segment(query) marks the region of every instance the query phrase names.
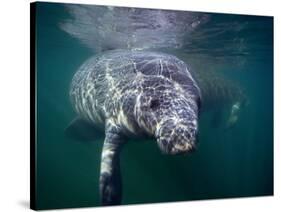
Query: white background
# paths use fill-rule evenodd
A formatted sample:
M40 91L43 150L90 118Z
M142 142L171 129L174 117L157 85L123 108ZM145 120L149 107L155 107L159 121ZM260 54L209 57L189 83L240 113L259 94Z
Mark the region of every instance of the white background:
M29 114L29 21L29 0L7 0L1 1L0 10L0 50L1 54L0 61L0 145L0 211L12 211L14 212L28 210L29 206ZM180 211L240 211L276 211L281 202L280 193L280 140L281 136L280 110L281 106L280 101L280 61L281 57L280 50L280 41L281 35L280 30L281 8L277 0L194 0L190 1L186 0L168 0L164 1L150 0L93 0L67 1L63 2L73 2L125 6L171 9L176 9L196 11L221 12L244 14L253 14L274 16L275 58L274 100L275 104L274 120L275 124L275 139L274 152L275 170L274 197L263 197L221 200L198 201L167 204L161 204L130 206L121 207L74 209L76 211L132 211L154 210L169 211L173 210Z

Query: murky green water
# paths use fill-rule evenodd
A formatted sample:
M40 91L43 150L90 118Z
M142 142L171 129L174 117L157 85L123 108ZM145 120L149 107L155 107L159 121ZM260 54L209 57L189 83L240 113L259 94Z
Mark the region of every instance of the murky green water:
M243 88L247 96L248 104L241 111L237 125L226 131L222 123L214 127L211 120L213 115L212 110L201 113L200 122L199 145L197 151L187 156L169 156L161 154L155 142L151 141L135 142L129 142L124 147L121 158L121 166L123 177L123 204L146 203L237 197L269 195L273 195L273 19L268 17L256 17L213 14L208 22L201 27L196 32L189 34L189 42L176 51L167 49L167 52L173 53L189 63L191 67L201 73L212 73L213 78L217 74L229 79ZM62 4L56 4L38 3L37 8L36 40L37 48L37 103L38 107L37 130L37 157L36 184L37 205L39 209L73 207L99 206L98 185L100 157L103 138L89 142L83 142L67 137L63 131L76 116L69 101L69 88L72 77L78 68L93 52L58 27L69 15Z

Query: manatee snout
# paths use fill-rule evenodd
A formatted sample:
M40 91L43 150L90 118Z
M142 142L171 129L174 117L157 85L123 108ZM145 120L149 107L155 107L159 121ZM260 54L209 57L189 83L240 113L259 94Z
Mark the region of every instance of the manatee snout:
M196 150L197 138L198 131L197 126L196 127L193 123L187 122L178 122L176 123L172 120L166 120L168 121L164 122L162 126L160 126L158 132L156 133L156 137L158 145L163 154L170 154L172 155L188 153L192 152Z

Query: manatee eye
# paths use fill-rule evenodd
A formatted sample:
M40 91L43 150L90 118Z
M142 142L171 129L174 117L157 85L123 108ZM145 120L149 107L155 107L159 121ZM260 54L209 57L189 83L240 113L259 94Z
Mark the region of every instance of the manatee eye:
M151 101L150 103L150 107L153 111L154 110L159 107L160 103L158 100L155 99Z

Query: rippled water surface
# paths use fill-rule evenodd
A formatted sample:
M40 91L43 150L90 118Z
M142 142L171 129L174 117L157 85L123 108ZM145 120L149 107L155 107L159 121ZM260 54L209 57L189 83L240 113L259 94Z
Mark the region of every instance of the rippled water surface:
M171 156L161 154L157 145L152 139L139 142L132 140L125 145L121 155L121 166L123 177L123 204L164 202L236 197L273 195L273 18L269 17L183 12L122 9L107 7L72 6L61 4L38 3L36 12L37 88L37 104L38 108L37 127L37 162L36 166L37 204L40 209L71 207L99 206L98 185L101 149L104 137L102 135L93 141L84 141L66 136L65 129L76 116L69 101L69 88L72 77L82 63L88 58L98 52L119 48L155 50L174 54L186 62L197 79L204 95L203 110L200 117L199 144L197 151L189 155ZM244 97L244 104L236 124L230 128L225 128L232 102L236 95Z

